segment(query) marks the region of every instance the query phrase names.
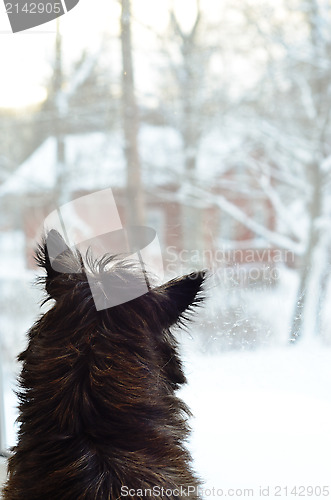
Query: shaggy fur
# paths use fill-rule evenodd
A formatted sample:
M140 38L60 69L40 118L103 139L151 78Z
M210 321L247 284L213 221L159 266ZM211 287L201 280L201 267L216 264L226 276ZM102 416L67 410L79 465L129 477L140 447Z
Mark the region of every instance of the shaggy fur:
M198 482L190 467L191 457L183 444L188 434L188 408L174 393L186 381L177 351L177 343L169 328L189 318L192 307L200 303L204 272L184 276L152 289L146 294L124 304L100 311L96 310L87 278L87 273L92 273L96 281L107 272L115 288L125 287L130 275L130 285L145 278L129 265L110 256L94 262L89 256L85 265L79 252L74 252L66 246L58 233L52 230L47 237L64 250L51 266L45 240L37 252L37 263L47 271L44 283L48 296L46 300L55 299L53 307L39 319L30 330L28 348L18 356L23 365L20 377L19 406L19 438L8 466L9 476L3 492L5 500L113 500L127 497L120 492L123 485L134 490L160 488L169 489L198 487ZM197 498L197 490L190 489L192 498ZM141 496L139 491L133 498Z

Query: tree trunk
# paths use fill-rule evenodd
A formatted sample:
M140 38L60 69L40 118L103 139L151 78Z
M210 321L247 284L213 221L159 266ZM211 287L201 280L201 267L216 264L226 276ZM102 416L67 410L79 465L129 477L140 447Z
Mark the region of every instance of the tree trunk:
M325 239L323 251L321 256L322 260L320 268L320 277L319 275L320 284L318 292L317 303L317 307L315 325L315 331L317 336L323 336L323 316L324 306L327 295L330 279L331 259L330 261L331 253L330 242L329 235L323 235Z
M60 31L60 22L57 18L57 27L55 47L55 62L53 82L54 101L55 105L54 135L56 140L56 166L57 170L56 175L56 202L58 206L60 206L69 201L66 187L68 180L66 179L65 158L65 137L63 128L63 124L65 120L64 99L63 92L63 79L62 56L62 37Z
M306 250L303 261L302 268L292 322L290 337L290 342L295 343L302 334L303 330L306 311L307 301L309 294L309 283L314 266L314 255L319 239L319 230L316 226L317 221L321 213L321 199L322 177L319 165L315 164L310 167L312 180L313 192L310 209L310 226Z
M202 60L201 53L202 47L199 40L200 29L202 18L199 0L196 0L196 17L190 29L184 30L174 11L170 11L170 18L174 36L179 39L179 48L181 55L180 67L175 69L174 75L178 86L181 110L179 128L183 140L184 168L182 181L186 189L181 199L181 217L182 245L184 249L190 252L195 252L195 265L199 265L196 259L196 251L203 250L202 223L201 210L197 204L196 196L192 194L198 182L196 169L198 148L201 139L202 131L203 110L201 94L203 90L203 75L206 68L206 60ZM206 55L207 61L210 55Z
M201 139L201 135L199 119L197 115L197 102L199 91L196 80L195 53L196 48L193 35L196 29L199 16L189 38L193 38L191 42L187 47L187 38L183 35L183 42L182 52L185 78L181 90L181 96L183 107L183 122L182 129L184 160L184 184L189 187L185 191L185 196L182 203L182 223L183 245L184 249L190 251L201 251L203 245L201 221L201 209L196 205L195 198L192 194L198 182L197 175L197 166L198 146ZM188 192L191 187L191 192Z
M124 145L127 170L127 225L131 226L144 225L145 221L144 200L144 196L141 175L141 168L139 155L138 142L139 121L137 105L135 96L134 77L134 73L132 57L131 24L131 9L130 0L122 0L121 27L122 69L122 101L123 111Z
M182 202L182 212L181 217L183 241L183 245L184 249L193 252L202 250L202 246L201 215L201 209L195 205L194 197L192 197L190 192L186 192L184 199ZM196 168L197 156L196 145L192 143L190 146L188 143L184 149L185 164L184 162L184 183L193 190L197 183L196 174Z

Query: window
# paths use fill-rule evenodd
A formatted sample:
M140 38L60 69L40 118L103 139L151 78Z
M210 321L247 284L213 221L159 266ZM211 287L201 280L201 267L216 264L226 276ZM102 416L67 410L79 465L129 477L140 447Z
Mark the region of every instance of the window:
M329 112L331 104L330 1L179 0L105 0L72 2L71 12L38 27L13 32L17 15L0 11L0 348L1 364L0 399L1 447L13 446L18 432L14 426L16 398L12 390L20 367L15 357L26 347L26 333L43 310L39 308L44 294L32 284L38 272L31 256L46 217L55 211L60 228L63 206L79 198L111 189L119 212L99 211L97 204L76 214L76 229L85 240L104 233L103 226L113 217L120 246L124 240L120 223L129 227L150 226L157 232L162 258L166 252L168 274L174 276L201 269L203 263L211 263L205 303L180 339L190 384L181 393L197 418L191 423L195 431L189 444L194 453L195 468L210 489L244 488L253 486L256 499L270 484L269 496L277 496L276 484L283 495L320 497L318 486L330 483L331 443L331 369L330 356L331 334L331 246L329 234L331 171L331 126ZM312 489L291 490L292 485L312 485ZM88 224L93 219L98 219L90 236ZM266 266L267 279L260 278Z

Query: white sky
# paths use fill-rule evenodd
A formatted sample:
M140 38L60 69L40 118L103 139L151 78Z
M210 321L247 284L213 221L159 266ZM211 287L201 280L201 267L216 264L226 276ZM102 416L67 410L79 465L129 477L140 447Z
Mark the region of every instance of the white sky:
M0 107L17 108L42 101L46 96L44 85L52 73L56 28L56 21L52 21L39 27L24 32L13 34L2 1L0 0L0 65L1 69L0 88ZM157 41L154 32L162 32L167 28L169 7L173 6L183 28L190 27L195 20L196 12L196 0L132 0L133 16L133 32L135 55L137 90L146 97L153 96L155 74L161 74L154 71L160 63L160 57L157 51ZM98 50L103 33L118 40L119 30L120 4L119 0L80 0L76 7L60 18L61 30L63 34L63 44L64 62L66 66L79 58L84 49L92 53ZM243 31L242 13L238 3L230 1L200 0L204 15L210 23L216 25L221 37L224 48L231 46L231 59L226 62L226 70L222 68L223 76L228 73L232 90L236 91L236 85L254 85L259 71L254 66L254 58L238 53L233 59L233 51L241 45L247 45L247 35ZM107 58L106 63L112 73L118 75L121 62L121 45L114 43L108 54L102 56ZM222 65L225 61L217 60L217 66ZM260 57L255 55L255 61L259 64ZM256 8L261 0L254 0ZM231 35L227 38L227 30L231 30ZM283 0L279 0L278 11ZM251 52L255 49L249 46ZM224 13L229 5L230 9Z
M1 1L0 12L0 62L1 68L0 91L0 107L19 107L37 102L45 98L45 90L43 84L51 71L51 62L54 51L56 20L28 31L14 34L11 33L9 21ZM61 17L61 29L64 36L63 46L64 56L68 61L77 59L84 48L91 50L99 43L100 33L107 32L115 36L119 35L119 21L120 7L119 2L112 0L80 0L79 4L68 13ZM172 0L133 0L134 17L139 21L136 25L135 42L140 44L143 50L148 50L149 38L147 29L141 28L141 24L152 27L161 31L166 27L168 20L168 8ZM185 23L191 24L195 14L195 0L181 0L175 3L175 8L185 28ZM204 4L207 11L212 13L215 8L215 3L210 0L205 0Z
M0 106L7 107L16 107L35 102L43 98L45 94L43 83L51 70L50 64L54 50L56 21L52 21L37 28L23 32L14 34L10 33L10 23L3 8L0 12L0 61L1 69L0 90ZM99 32L105 25L105 18L111 31L118 25L117 18L117 4L108 0L98 0L92 2L88 0L80 0L79 4L70 12L61 17L61 28L65 37L64 49L74 60L84 47L93 48L97 41Z

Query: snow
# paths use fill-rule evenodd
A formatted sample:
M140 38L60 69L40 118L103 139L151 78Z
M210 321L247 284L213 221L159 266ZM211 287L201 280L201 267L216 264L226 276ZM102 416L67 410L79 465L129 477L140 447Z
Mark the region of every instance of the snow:
M66 189L70 191L89 190L98 190L107 187L124 187L126 183L126 174L123 137L120 131L111 131L69 135L64 136L65 149ZM142 124L139 133L139 145L141 160L143 181L146 186L157 186L169 183L177 183L184 174L183 168L184 164L182 142L180 135L175 129L169 126L160 127ZM50 136L37 149L0 188L0 196L35 194L53 190L56 184L57 174L57 142L55 136ZM203 185L209 185L216 176L221 174L227 167L227 160L239 146L239 138L223 137L221 130L213 130L202 139L199 149L197 161L197 175Z
M260 498L259 487L270 487L270 498L275 498L275 486L287 487L329 485L331 460L331 435L330 431L331 407L331 351L317 344L305 344L277 349L264 349L252 352L238 352L205 356L186 351L186 371L190 384L182 391L182 395L191 408L195 417L192 422L193 430L190 446L195 462L195 468L203 479L205 489L222 488L224 492L230 488L237 489L253 488L255 494L250 498Z
M2 280L2 285L5 278L20 278L27 273L26 267L25 244L24 235L22 231L16 230L9 231L0 232L0 273Z
M106 187L124 187L126 183L126 173L122 134L118 131L112 131L108 133L98 132L84 134L68 135L64 137L66 162L66 189L72 191L102 189ZM174 179L171 175L177 172L182 162L180 137L176 131L170 127L155 127L144 125L140 131L141 158L143 167L143 177L147 184L157 185ZM16 194L17 195L34 194L53 190L56 184L57 172L57 139L53 136L46 139L41 145L0 188L0 196Z
M51 190L55 184L56 179L53 159L55 156L55 148L56 146L54 138L48 138L30 157L27 161L22 164L18 169L0 188L0 196L12 194L25 194L31 192L38 192Z
M304 251L304 246L301 242L297 243L287 236L275 231L269 229L265 226L257 222L236 205L230 201L224 196L220 194L216 194L208 193L208 201L218 207L239 222L256 233L256 234L265 239L266 243L274 245L278 248L288 249L299 255L302 255ZM205 193L203 190L196 186L191 187L191 191L202 198Z
M199 147L197 163L197 176L202 183L209 185L212 180L217 176L219 176L235 163L237 153L243 149L242 136L236 133L236 130L224 128L223 130L219 128L210 131L203 136Z

